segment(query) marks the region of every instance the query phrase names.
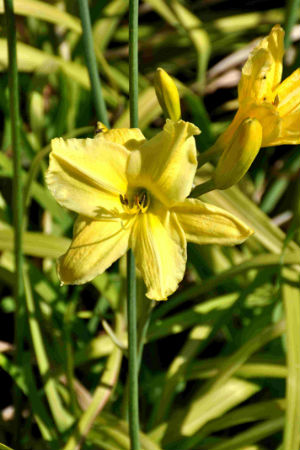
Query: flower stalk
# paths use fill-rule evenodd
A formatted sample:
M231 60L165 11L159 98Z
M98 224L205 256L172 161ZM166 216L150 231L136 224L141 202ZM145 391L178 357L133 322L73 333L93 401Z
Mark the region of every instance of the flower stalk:
M127 256L127 299L128 341L129 388L128 413L130 444L130 450L140 450L139 433L139 414L138 391L138 360L137 337L136 289L136 279L135 258L132 249L129 249ZM131 128L138 128L138 14L139 0L130 0L129 5L129 91L130 101L130 124Z
M195 198L199 197L215 189L216 189L216 187L213 179L211 179L201 184L196 186L192 191L190 195L190 197Z

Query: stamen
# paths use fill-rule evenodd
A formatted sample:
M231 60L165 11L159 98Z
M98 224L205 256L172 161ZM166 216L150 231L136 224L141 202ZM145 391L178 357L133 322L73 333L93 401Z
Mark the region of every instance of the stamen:
M126 195L123 196L121 193L120 196L119 195L121 203L125 206L128 206L128 199Z
M130 214L135 214L142 213L146 212L149 206L150 202L150 198L146 190L141 190L133 195L133 201L129 201L127 195L121 195L119 196L121 204L123 205L126 212Z
M278 106L279 102L279 98L278 93L275 97L274 102L273 100L273 104L276 108Z

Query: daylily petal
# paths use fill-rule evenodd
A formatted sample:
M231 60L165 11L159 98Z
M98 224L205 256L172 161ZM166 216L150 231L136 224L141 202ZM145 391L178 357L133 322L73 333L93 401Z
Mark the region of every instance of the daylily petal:
M58 202L63 206L87 217L98 217L104 213L114 215L123 209L118 196L125 193L127 188L126 170L127 160L130 153L125 147L100 137L93 139L72 139L64 140L60 138L52 140L52 151L50 155L50 164L46 179L49 189Z
M295 145L300 144L300 126L299 128L300 120L300 105L298 105L293 111L282 118L282 123L281 132L275 141L273 145Z
M280 84L275 93L275 97L277 97L277 109L281 117L285 116L288 114L293 112L300 104L300 68L296 70L287 78Z
M59 259L58 266L58 274L61 281L65 284L81 284L86 283L105 271L109 266L119 258L127 251L130 233L135 219L131 216L113 220L91 220L80 215L74 225L74 234L72 242L66 254Z
M284 51L284 31L279 25L275 25L272 29L269 35L258 44L251 53L243 68L238 90L239 100L241 102L247 98L251 98L257 101L271 100L273 90L277 87L280 82L282 74L282 62Z
M130 128L132 129L124 128L118 128L116 129L110 129L104 132L97 134L95 138L102 138L111 142L125 146L129 150L134 150L139 148L140 144L146 140L143 134L140 129L136 128Z
M280 133L281 127L281 120L279 114L274 105L266 102L259 105L253 102L245 101L240 106L232 122L223 134L218 138L217 144L222 150L226 149L231 143L234 135L241 123L248 118L256 118L261 124L263 133L262 136L262 147L273 145Z
M275 141L281 130L282 124L280 117L277 110L271 103L265 103L260 105L252 104L245 106L244 112L245 116L247 114L251 118L256 118L260 123L262 127L263 132L262 137L262 147L273 145ZM243 106L241 110L243 114Z
M154 137L140 146L139 150L131 152L128 162L127 172L129 185L136 187L143 187L147 189L163 203L169 205L182 200L190 193L197 166L196 149L195 142L193 135L199 134L199 129L194 125L187 122L181 121L174 122L168 119L163 130Z
M240 244L254 232L248 226L228 212L220 208L213 205L204 203L197 199L188 199L183 202L176 205L171 209L176 213L179 222L186 235L187 240L199 244L209 244L232 245Z
M164 300L176 290L184 275L186 262L186 240L182 229L177 220L176 215L168 212L163 223L161 217L155 214L149 213L139 215L135 223L132 236L131 243L136 259L136 263L138 268L141 272L148 290L146 295L151 299L158 300Z
M243 100L252 98L253 100L260 101L267 98L272 91L273 73L274 68L272 58L267 50L262 48L255 48L248 59L243 68L240 81L238 87L238 98L241 103Z
M283 68L282 63L284 52L284 31L280 25L275 25L272 29L269 35L261 41L261 47L267 49L270 53L272 57L274 66L273 70L273 74L272 89L274 90L279 84L281 80L282 74L282 70Z

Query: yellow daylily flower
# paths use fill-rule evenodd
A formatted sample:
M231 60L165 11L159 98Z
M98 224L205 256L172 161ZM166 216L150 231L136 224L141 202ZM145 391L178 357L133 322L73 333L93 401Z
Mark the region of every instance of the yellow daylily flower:
M262 129L261 147L288 144L300 144L300 68L293 72L288 78L281 82L282 72L282 61L284 53L284 30L277 24L272 29L269 35L263 39L253 50L243 68L241 78L238 87L238 94L239 108L232 122L225 132L218 139L214 147L222 151L230 144L236 131L242 122L248 118L255 118L260 122Z
M59 259L58 272L61 282L67 284L81 284L89 281L104 271L131 247L135 255L137 266L143 277L148 290L147 295L150 299L163 300L175 291L184 274L186 262L186 241L202 244L234 245L243 242L252 232L246 225L226 211L195 199L186 199L191 190L197 166L194 135L199 134L199 129L189 122L167 120L163 130L150 140L146 140L139 129L118 129L101 132L93 139L53 139L51 145L50 164L46 179L51 192L61 205L79 214L74 226L73 239L68 252Z

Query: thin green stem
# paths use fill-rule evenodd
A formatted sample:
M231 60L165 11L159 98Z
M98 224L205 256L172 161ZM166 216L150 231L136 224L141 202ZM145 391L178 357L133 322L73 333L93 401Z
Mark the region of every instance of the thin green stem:
M213 180L211 179L201 184L196 186L192 191L190 195L190 197L195 198L200 196L215 189L215 184Z
M139 0L130 0L129 5L129 77L130 109L130 126L133 128L138 127L138 10Z
M90 15L89 11L88 0L78 0L79 7L79 11L81 20L83 32L83 38L86 61L87 66L91 83L92 93L97 116L97 118L107 126L109 126L108 117L105 103L102 92L101 82L99 77L95 53L94 48L92 32Z
M285 30L285 38L284 42L285 44L285 48L288 48L291 42L291 32L293 27L296 23L298 19L299 14L298 13L300 5L300 0L288 0L286 9L285 22L284 26Z
M7 32L8 50L8 72L10 99L10 111L13 160L13 212L14 234L15 271L14 294L16 308L15 323L16 364L19 363L23 353L22 351L24 319L24 304L22 270L22 262L23 258L22 251L22 193L21 160L20 131L19 94L18 79L18 74L16 48L16 28L13 5L13 0L4 0ZM18 424L20 407L20 395L16 393L15 402L16 400L15 409L17 412L15 419L15 423L16 431L15 435L16 443L18 443L19 428Z
M133 252L130 250L127 255L127 306L128 328L128 348L129 382L129 429L131 445L130 450L140 450L139 441L139 416L138 393L138 360L137 337L137 324L136 301L136 281L135 262Z
M130 450L140 450L139 435L139 415L138 392L138 360L137 337L136 289L136 283L135 260L132 250L129 250L127 257L127 307L128 329L128 352L129 374L129 418ZM129 0L129 83L130 105L130 126L133 128L138 127L138 12L139 0Z
M222 147L221 149L219 145L217 140L216 143L209 148L209 149L203 152L198 155L198 169L208 162L213 160L222 153Z

